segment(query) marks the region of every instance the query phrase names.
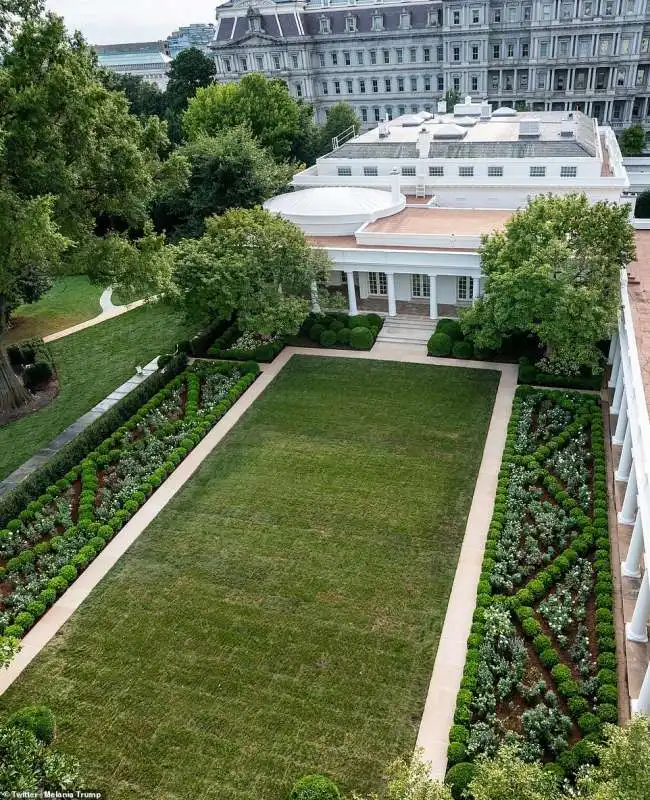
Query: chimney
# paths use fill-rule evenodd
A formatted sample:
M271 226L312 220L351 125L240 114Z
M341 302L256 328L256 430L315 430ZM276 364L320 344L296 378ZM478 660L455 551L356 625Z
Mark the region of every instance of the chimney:
M396 168L391 171L391 200L393 204L399 204L401 196L400 187L400 176L399 172Z
M424 128L420 130L418 136L417 145L418 157L422 159L429 157L430 139L428 132Z

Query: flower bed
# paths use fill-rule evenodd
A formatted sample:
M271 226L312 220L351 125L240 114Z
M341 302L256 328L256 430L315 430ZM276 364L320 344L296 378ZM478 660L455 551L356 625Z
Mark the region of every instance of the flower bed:
M0 531L0 634L7 638L22 636L94 558L256 378L258 368L238 365L201 363L194 365L173 379L77 466L36 500L30 503Z
M330 348L356 349L367 350L371 349L384 322L383 318L377 314L363 314L351 316L345 313L311 313L306 318L300 330L300 337L295 341L297 345L307 344L309 346L319 345Z
M493 754L502 740L518 741L526 758L551 764L559 773L571 775L592 756L584 742L598 737L603 722L617 722L616 644L612 609L612 590L602 417L597 400L590 396L519 387L515 398L487 542L461 687L458 695L448 754L450 765L474 759L482 753Z
M233 323L214 343L207 351L207 355L212 358L229 359L245 361L271 362L285 346L284 338L280 336L265 336L261 334L250 332L243 332Z

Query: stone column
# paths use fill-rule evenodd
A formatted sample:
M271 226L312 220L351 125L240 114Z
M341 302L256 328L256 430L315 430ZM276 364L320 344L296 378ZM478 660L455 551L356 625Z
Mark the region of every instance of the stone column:
M618 515L618 523L631 525L635 523L637 511L637 482L635 465L633 460L627 485L622 508Z
M354 271L351 270L346 272L349 307L349 314L354 317L357 313L356 293L354 279Z
M438 315L437 285L437 275L431 275L429 279L430 279L430 319L437 319Z
M647 716L650 715L650 663L646 670L638 698L631 701L631 709L633 714L642 714Z
M311 309L313 313L320 313L321 307L319 301L317 282L315 280L311 282Z
M613 414L618 415L620 410L624 389L624 376L622 367L619 366L610 413Z
M388 312L389 316L393 317L397 315L396 308L396 303L394 279L394 272L386 272L387 281L388 301Z
M612 440L613 444L618 445L623 443L628 425L628 411L627 392L623 390L623 395L621 400L617 422L614 434Z
M618 466L615 473L615 479L618 481L627 481L629 477L632 463L631 429L631 425L628 424L623 442L623 446L619 460Z
M640 563L644 548L643 529L640 512L638 514L634 526L632 536L625 561L621 565L621 572L624 577L635 578L641 577L640 567Z
M648 619L650 615L650 585L648 581L648 576L645 572L641 579L640 588L631 622L626 625L626 638L631 641L640 642L648 642L647 629Z

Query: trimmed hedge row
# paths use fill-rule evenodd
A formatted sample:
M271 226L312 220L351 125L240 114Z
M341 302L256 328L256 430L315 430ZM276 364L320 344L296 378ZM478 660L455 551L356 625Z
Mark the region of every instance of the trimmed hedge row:
M466 757L465 746L469 740L472 717L471 707L480 659L479 651L483 640L484 609L496 603L503 604L515 615L526 638L545 666L550 670L559 694L564 697L570 714L584 737L572 747L561 753L556 763L564 773L572 774L592 757L588 742L599 738L602 723L618 721L617 697L616 646L613 612L613 588L608 527L605 449L601 411L596 401L576 394L571 398L582 410L573 422L530 455L515 454L515 444L523 396L541 392L528 386L520 386L515 397L500 468L493 514L487 538L475 609L469 637L464 671L449 739L447 782L452 786L452 794L459 797L466 777L471 774ZM566 549L511 596L493 594L490 578L501 533L510 479L513 469L518 465L537 470L537 478L552 497L572 517L576 534ZM580 693L580 687L571 670L535 618L533 604L546 595L551 586L563 578L578 558L593 552L598 683L596 713ZM593 480L592 517L587 516L575 500L564 491L562 485L541 463L555 450L562 447L583 428L590 428L593 460ZM548 390L545 396L560 403L567 394Z
M307 316L300 329L300 334L315 343L328 348L336 347L350 349L367 350L371 349L384 322L383 318L377 314L359 314L353 316L343 313L311 313Z
M230 347L243 333L234 322L214 342L207 352L208 356L212 358L242 361L270 362L281 352L285 345L284 339L264 344L252 350L246 350Z
M0 498L0 527L3 527L8 520L18 515L21 510L45 491L47 487L55 483L84 458L88 453L121 425L173 378L185 369L188 357L182 353L171 358L163 368L155 372L60 450L46 463L23 480L19 485Z
M552 387L565 387L571 389L594 390L596 391L600 389L603 379L603 375L586 374L574 376L564 376L548 373L541 371L533 364L524 361L519 363L518 374L518 383Z
M254 381L259 373L259 365L253 364L239 367L245 371L223 400L207 413L198 415L198 395L201 376L216 371L225 374L231 373L235 364L197 364L172 379L154 396L140 407L138 411L54 485L50 486L44 494L21 510L17 517L6 524L7 532L19 530L22 522L30 522L42 508L50 504L69 488L74 481L81 480L81 486L77 521L63 532L23 550L0 568L0 580L11 580L12 575L18 576L26 569L31 569L41 555L61 549L70 539L80 542L80 548L49 582L27 609L17 614L3 632L4 637L20 639L68 587L168 476ZM98 472L115 461L126 450L138 442L124 441L125 437L141 423L150 412L160 406L184 380L188 381L186 412L183 419L169 425L173 428L185 425L189 419L193 424L193 428L184 430L185 436L181 444L169 452L166 462L147 478L106 524L94 521L95 499L98 486Z

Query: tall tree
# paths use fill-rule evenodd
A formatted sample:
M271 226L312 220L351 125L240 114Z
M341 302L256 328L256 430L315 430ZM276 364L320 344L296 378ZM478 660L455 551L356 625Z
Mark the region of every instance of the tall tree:
M461 93L453 89L448 89L440 100L444 101L446 104L446 109L448 113L452 113L455 105L461 103L462 99Z
M327 120L321 129L320 146L320 152L323 153L329 152L332 148L332 139L353 127L358 134L361 128L361 121L351 105L345 102L339 102L330 108L327 115Z
M516 332L530 332L536 334L547 349L546 367L558 372L572 372L582 366L596 367L601 359L596 344L610 335L616 323L620 294L619 288L620 270L633 260L635 252L633 230L628 220L628 206L602 202L591 205L584 195L557 196L547 195L530 200L528 207L515 213L503 230L484 237L481 252L482 271L486 277L485 295L461 315L461 325L478 347L499 350L504 337Z
M247 128L240 126L219 133L213 137L201 137L179 148L175 154L188 162L191 171L187 185L179 189L176 176L171 187L161 183L152 213L157 229L166 232L173 241L183 237L200 237L205 231L204 219L215 214L220 215L230 208L252 208L277 193L288 184L295 170L289 165L276 163L269 152L254 139Z
M308 310L312 281L322 286L325 282L331 265L325 252L311 247L298 227L257 207L249 210L236 209L227 211L224 216L206 219L206 232L199 240L184 239L174 249L174 275L180 303L191 318L204 322L219 318L227 318L236 312L241 326L245 329L265 334L296 333Z
M119 74L107 69L99 69L97 75L103 86L110 91L124 92L129 104L130 112L142 119L153 116L165 117L166 101L165 95L156 84L145 80L139 76L127 74Z
M290 96L286 84L278 79L267 79L258 72L244 76L238 83L214 84L197 90L195 97L191 99L183 117L184 130L190 139L195 139L202 135L213 136L219 131L239 125L248 125L255 138L273 153L276 160L285 160L295 155L296 143L305 138L305 127L309 120L303 111L304 107Z
M646 142L645 130L642 126L637 124L624 129L619 136L619 140L621 151L624 156L630 156L641 155L644 153Z
M166 98L168 106L179 111L185 109L190 99L195 96L197 89L206 87L213 82L216 71L214 59L205 55L197 48L188 48L177 55L171 63L168 85L166 91Z

